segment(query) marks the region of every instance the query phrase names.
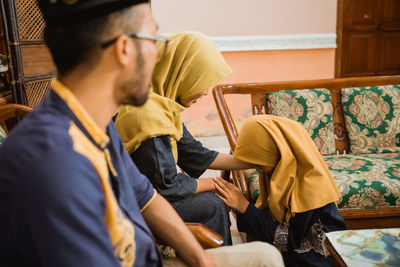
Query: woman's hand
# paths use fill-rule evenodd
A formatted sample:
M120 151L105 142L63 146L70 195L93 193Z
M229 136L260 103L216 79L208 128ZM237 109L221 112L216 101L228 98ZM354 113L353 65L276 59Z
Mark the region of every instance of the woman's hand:
M210 192L215 192L215 183L213 179L214 178L198 178L200 179L196 179L197 183L197 187L195 193L193 194L197 194L203 192L212 191Z
M243 195L239 188L238 189L235 185L228 182L219 177L213 179L215 183L216 193L222 200L225 204L227 206L233 209L242 214L245 212L249 204L249 202Z

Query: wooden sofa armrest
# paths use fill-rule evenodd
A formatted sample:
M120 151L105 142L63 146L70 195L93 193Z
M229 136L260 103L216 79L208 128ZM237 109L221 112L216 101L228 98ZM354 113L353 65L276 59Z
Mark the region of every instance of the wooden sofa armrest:
M223 92L221 87L220 86L216 86L212 90L217 109L219 114L227 137L232 151L235 149L238 135L238 131L237 130L231 114L228 107L226 102L223 96Z
M219 247L223 245L223 237L209 228L200 223L193 223L185 222L185 224L191 232L195 237L196 239L204 249L211 248L215 248ZM165 243L159 240L156 242L160 245L166 245Z
M216 86L212 90L217 109L219 114L227 137L232 151L234 151L237 142L238 132L224 97L223 96L223 91L220 86ZM243 171L239 170L234 170L236 171L232 171L232 178L235 185L239 187L246 198L249 199L249 192L246 180Z
M232 179L234 184L240 188L243 194L246 198L246 199L250 201L250 192L248 188L247 183L244 172L243 170L236 170L232 171Z
M22 118L26 116L32 109L30 107L18 104L6 104L0 106L0 123L7 134L8 132L5 122L9 119L12 118Z
M32 108L24 105L16 104L8 104L0 106L0 120L6 120L10 118L17 117L23 117L27 115L31 110L32 112Z
M196 238L202 246L202 247L206 249L209 248L214 248L222 246L223 242L223 237L200 223L185 223L186 225Z
M223 242L222 236L216 233L207 227L199 223L185 223L185 224L195 237L196 239L204 249L212 248L216 248L222 246ZM166 244L158 239L158 248L160 253L163 258L174 258L178 255L175 250L172 246Z

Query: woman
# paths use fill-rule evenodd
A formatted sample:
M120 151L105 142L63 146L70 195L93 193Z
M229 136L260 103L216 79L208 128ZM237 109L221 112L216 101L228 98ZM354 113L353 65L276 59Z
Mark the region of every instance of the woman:
M225 78L231 71L222 56L211 41L203 34L191 32L184 33L174 33L166 35L169 40L168 48L165 55L155 66L149 99L143 107L137 108L130 106L125 106L120 109L115 122L125 146L134 162L143 174L148 177L158 192L164 196L172 205L185 222L200 222L223 236L225 246L231 243L228 215L224 204L213 192L215 188L213 180L209 178L196 179L207 169L241 169L249 166L236 160L230 155L222 154L203 147L201 143L194 139L182 123L181 112L195 103L198 99L207 94L209 88ZM182 169L184 173L177 172L176 164Z
M240 190L233 185L220 179L215 179L217 192L227 206L236 210L238 230L249 234L256 239L273 244L281 250L286 266L332 266L332 260L324 245L325 232L339 230L346 230L346 225L337 208L335 203L341 196L333 178L308 133L299 123L285 118L268 115L259 115L248 118L242 126L234 153L234 158L255 165L259 173L260 194L255 204L250 203L245 199Z

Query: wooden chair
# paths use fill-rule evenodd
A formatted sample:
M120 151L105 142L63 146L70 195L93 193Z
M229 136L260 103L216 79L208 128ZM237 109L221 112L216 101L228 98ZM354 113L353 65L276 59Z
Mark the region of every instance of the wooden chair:
M12 103L12 97L13 99L11 92L12 91L4 91L0 92L0 106L4 105L8 103Z
M202 247L206 249L209 248L214 248L219 247L223 245L223 240L222 236L216 233L207 227L203 225L200 223L185 223L186 225L199 242L202 246Z
M243 83L219 85L213 88L213 94L217 109L232 151L234 151L238 136L238 131L236 125L225 98L226 95L251 95L251 107L253 114L265 114L267 110L266 101L266 95L271 92L283 90L305 89L316 88L325 88L329 90L331 94L333 109L333 122L334 124L336 149L341 153L345 151L349 151L349 148L341 104L340 93L341 88L364 86L373 86L389 84L400 84L400 76L377 76L373 77L348 78L334 79L327 79L303 81L274 82L266 83L257 83L247 84ZM342 215L350 229L381 228L396 227L400 227L400 208L378 208L380 209L362 210L341 210ZM249 193L245 176L243 171L233 171L232 174L233 181L242 191L245 196L249 199Z
M21 119L27 115L32 109L32 108L23 105L15 104L7 104L3 105L0 105L0 124L7 135L9 131L9 127L7 127L7 123L6 123L9 119L13 119L13 118L17 119Z

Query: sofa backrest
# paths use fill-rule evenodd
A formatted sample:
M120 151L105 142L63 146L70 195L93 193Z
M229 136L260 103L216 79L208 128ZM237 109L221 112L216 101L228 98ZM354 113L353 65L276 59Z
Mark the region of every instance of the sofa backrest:
M341 100L341 89L345 88L396 84L400 84L400 75L395 76L379 76L367 77L347 78L327 79L313 80L293 81L261 83L239 83L219 85L213 88L213 95L226 133L232 150L235 148L238 132L233 117L232 117L224 97L227 94L250 94L252 110L253 114L267 114L268 110L267 105L267 95L272 92L287 90L296 90L320 88L328 89L330 93L333 109L333 115L332 117L334 129L336 150L341 153L349 151L349 144L347 136Z

